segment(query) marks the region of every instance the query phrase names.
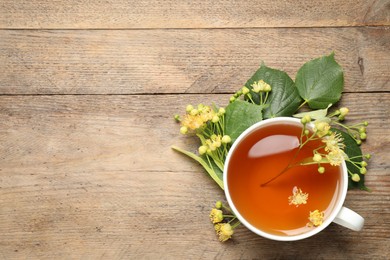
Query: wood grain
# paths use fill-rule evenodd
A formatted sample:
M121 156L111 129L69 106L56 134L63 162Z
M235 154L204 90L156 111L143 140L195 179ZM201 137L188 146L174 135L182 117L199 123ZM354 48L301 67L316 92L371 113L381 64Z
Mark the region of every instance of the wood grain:
M355 233L333 224L319 235L307 240L291 243L281 243L260 238L243 227L237 229L233 240L225 244L218 243L208 219L208 212L216 200L225 198L222 192L203 172L201 167L171 150L170 145L174 144L194 151L198 145L193 140L178 133L178 126L170 116L183 111L186 104L208 103L215 102L220 105L226 105L229 95L223 94L165 95L54 95L30 96L0 96L0 258L9 259L29 258L38 259L60 259L101 258L105 259L134 258L140 259L161 258L195 259L224 258L232 259L275 258L344 258L364 259L368 249L371 259L388 259L390 255L388 248L390 229L390 180L389 171L390 137L389 126L390 93L345 93L339 106L349 106L351 111L350 122L367 118L370 123L368 130L369 138L363 146L364 150L373 154L366 182L373 192L351 191L345 204L366 218L365 230Z
M309 60L335 51L337 60L345 70L345 92L382 91L390 91L390 31L386 28L374 27L372 28L329 28L255 29L169 30L89 30L85 31L61 30L50 31L40 30L0 30L0 71L0 94L130 94L153 93L230 93L238 89L257 69L263 60L270 67L284 70L293 78L300 67Z
M89 1L0 0L0 259L282 259L390 259L390 130L390 0L305 0L301 1L229 0L204 1L108 0ZM208 216L215 201L226 198L223 193L204 172L200 166L172 150L173 144L196 152L198 144L195 139L180 135L172 115L183 111L186 104L211 103L226 105L230 94L238 89L256 70L263 60L270 67L284 70L293 78L300 67L309 60L333 52L344 70L345 86L343 97L338 106L347 106L350 110L349 122L369 120L368 139L361 148L373 155L366 178L366 185L372 189L370 193L357 190L349 191L345 205L361 214L367 222L362 232L353 232L333 224L316 236L302 241L282 243L263 239L243 227L237 228L233 239L224 244L218 242Z
M390 2L386 0L349 0L341 1L335 0L325 1L315 0L293 1L285 0L279 1L253 0L243 1L227 0L207 1L203 0L191 1L170 0L166 1L149 1L145 0L129 1L120 0L92 1L88 0L52 1L39 0L35 1L21 0L17 1L11 0L2 0L0 7L0 28L51 28L55 29L94 28L199 28L276 27L302 27L390 25Z

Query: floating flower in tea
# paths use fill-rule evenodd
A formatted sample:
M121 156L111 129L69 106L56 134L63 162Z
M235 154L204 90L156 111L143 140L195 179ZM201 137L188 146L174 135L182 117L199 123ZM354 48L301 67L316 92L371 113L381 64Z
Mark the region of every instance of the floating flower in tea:
M293 195L288 197L289 203L289 205L294 205L297 207L302 204L306 204L308 199L309 194L307 193L301 192L303 191L295 186L294 185L293 191Z
M314 226L316 227L322 225L324 218L324 212L320 212L318 209L309 213L309 218L308 218L310 222L306 225L309 227L313 227Z

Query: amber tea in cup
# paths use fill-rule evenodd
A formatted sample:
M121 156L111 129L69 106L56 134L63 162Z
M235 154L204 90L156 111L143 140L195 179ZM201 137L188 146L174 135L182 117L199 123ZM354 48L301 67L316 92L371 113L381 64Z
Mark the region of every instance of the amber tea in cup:
M311 141L298 150L302 130L302 126L297 119L288 118L284 123L263 123L260 128L255 126L245 132L236 141L229 153L226 161L224 174L225 190L229 203L241 222L257 233L276 240L295 240L304 238L316 233L316 229L322 229L332 222L342 207L346 192L345 161L341 167L328 164L321 164L326 170L322 174L318 172L318 164L304 165L297 165L302 160L313 157L313 150L324 145L321 140ZM312 222L310 216L316 213L321 217L321 225ZM284 119L280 118L268 121L277 122ZM294 204L294 198L302 200Z

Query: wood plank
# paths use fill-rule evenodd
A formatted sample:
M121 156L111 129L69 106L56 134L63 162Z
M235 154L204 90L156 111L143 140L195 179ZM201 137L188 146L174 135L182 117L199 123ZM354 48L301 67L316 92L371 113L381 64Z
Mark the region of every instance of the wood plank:
M180 258L264 258L275 257L361 259L368 251L373 259L389 259L390 185L389 167L390 141L389 125L390 93L346 93L339 106L348 106L351 111L350 122L367 118L370 123L368 130L369 138L362 148L373 155L366 178L372 192L351 191L347 197L346 205L366 218L366 226L362 232L352 232L333 224L319 235L307 240L291 243L281 243L260 238L243 227L237 228L234 240L224 244L218 243L208 219L208 213L215 201L224 198L222 191L206 176L198 165L171 150L169 146L173 144L190 149L196 149L196 142L178 133L178 126L172 119L172 115L184 110L186 104L208 103L226 104L229 96L225 94L171 95L97 95L0 96L0 258L8 259L43 258L109 258ZM366 246L361 247L362 240Z
M228 93L237 90L257 69L263 60L268 66L284 70L293 78L300 67L309 60L335 51L337 60L345 69L345 91L350 92L377 91L390 91L390 31L385 28L318 28L314 29L296 28L267 29L179 30L98 30L86 31L4 30L0 31L0 94L123 94L146 93Z
M370 0L322 1L318 0L290 1L285 0L281 1L251 0L238 2L234 0L200 1L179 1L175 0L161 1L149 1L145 0L133 1L118 0L94 1L86 0L54 1L2 0L0 7L0 28L50 28L61 29L70 28L74 29L85 28L196 28L255 27L298 27L347 26L390 25L390 2L386 0Z

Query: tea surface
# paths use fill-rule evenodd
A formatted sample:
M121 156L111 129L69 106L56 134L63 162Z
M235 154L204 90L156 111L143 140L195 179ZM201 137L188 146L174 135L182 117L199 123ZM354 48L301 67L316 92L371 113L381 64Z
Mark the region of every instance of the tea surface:
M310 211L316 210L323 211L325 215L324 220L330 214L338 195L341 172L339 167L322 164L326 169L325 173L321 174L317 172L318 165L295 166L289 169L279 177L262 187L262 185L277 175L287 167L294 157L294 162L313 156L313 149L323 145L321 141L308 142L297 154L299 143L299 137L301 133L301 128L297 126L285 125L267 126L254 132L241 142L232 156L229 165L228 184L231 198L236 208L246 220L254 226L266 232L278 235L297 235L308 231L314 227L307 227ZM299 189L308 194L307 203L297 206L289 204L289 196L292 196L294 187Z

